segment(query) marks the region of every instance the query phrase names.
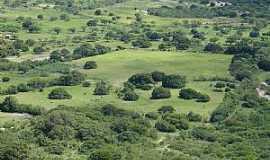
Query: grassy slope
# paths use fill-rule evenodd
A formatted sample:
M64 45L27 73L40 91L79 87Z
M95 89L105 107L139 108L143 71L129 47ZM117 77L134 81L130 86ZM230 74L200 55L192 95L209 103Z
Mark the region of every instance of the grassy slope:
M107 81L115 87L119 86L133 74L141 72L150 72L156 70L160 70L165 72L186 75L189 80L188 86L196 89L211 96L212 100L207 104L183 100L178 98L178 90L172 90L172 98L164 100L150 100L151 91L142 91L138 90L140 97L139 101L135 102L125 102L119 99L113 91L110 95L101 97L92 95L94 88L94 84L90 89L79 86L69 87L65 88L73 95L73 99L69 100L52 101L47 99L47 95L53 88L48 88L43 91L45 92L35 92L23 93L16 95L16 96L21 103L45 106L49 109L58 105L66 105L73 106L88 105L92 107L96 104L104 104L111 103L123 108L134 110L147 112L148 111L153 111L163 105L173 105L178 111L185 112L192 111L206 115L214 109L221 101L223 97L223 93L213 92L210 86L210 82L193 82L192 79L200 75L209 76L217 75L220 76L230 76L227 72L228 65L230 62L230 56L222 55L197 54L176 52L174 53L143 51L126 50L126 51L117 52L99 56L87 58L75 61L73 63L79 70L87 60L95 60L98 65L98 69L94 70L81 70L87 74L89 80L98 79L103 79Z

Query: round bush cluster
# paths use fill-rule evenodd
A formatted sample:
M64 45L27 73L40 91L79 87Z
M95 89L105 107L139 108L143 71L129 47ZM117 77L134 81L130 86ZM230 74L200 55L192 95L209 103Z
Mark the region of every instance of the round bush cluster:
M171 96L170 90L166 88L160 87L158 87L154 89L152 93L152 97L150 98L155 99L161 99L170 98Z
M82 68L87 69L96 69L97 67L97 65L95 61L87 61L84 65L84 67Z
M71 99L72 97L65 89L61 88L57 88L55 89L54 89L49 93L48 98L51 99Z

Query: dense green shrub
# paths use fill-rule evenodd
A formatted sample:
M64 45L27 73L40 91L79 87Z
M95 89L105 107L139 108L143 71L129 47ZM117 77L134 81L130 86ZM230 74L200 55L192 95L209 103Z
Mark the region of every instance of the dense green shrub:
M16 86L12 85L10 86L5 90L4 89L4 94L11 95L19 93L18 92L18 90Z
M163 77L164 79L165 73L164 72L156 71L155 71L151 73L152 77L155 82L159 82L162 81Z
M218 44L214 43L209 43L205 46L204 51L206 51L214 53L218 53L223 52L223 48Z
M203 140L207 141L212 142L216 141L216 136L214 134L207 130L202 128L194 128L191 133L193 137Z
M162 106L162 107L158 109L158 112L163 114L166 113L172 113L176 110L171 106Z
M185 99L195 99L197 98L202 94L193 89L189 88L185 89L181 89L179 93L179 97Z
M56 85L67 86L71 86L78 85L84 81L85 77L85 75L77 71L73 71L65 75L59 77L56 81Z
M186 82L186 78L185 76L177 75L168 75L164 77L162 81L162 86L166 88L172 88L176 89L177 88L181 88L185 87Z
M222 88L226 87L226 83L222 82L215 82L217 83L213 86L216 88Z
M250 37L255 38L260 36L260 33L257 31L251 31L249 34Z
M121 156L120 152L116 151L115 147L103 147L99 149L98 149L91 153L89 157L88 156L88 160L121 160Z
M61 88L57 88L55 89L54 89L49 93L48 98L51 99L71 99L72 97L65 89Z
M149 112L145 114L145 118L146 117L150 119L157 120L159 116L160 115L156 112Z
M91 82L87 81L84 81L82 84L83 87L90 87L91 86Z
M193 89L188 88L186 89L181 89L179 93L179 97L185 99L196 99L197 102L208 102L210 101L210 97L208 95L204 94L201 93Z
M202 116L199 114L193 112L189 112L187 115L187 119L190 121L198 122L202 121Z
M166 121L162 120L161 120L157 122L156 121L155 128L161 132L175 132L176 130L175 126L171 124Z
M140 98L139 97L135 92L135 91L129 88L123 88L125 89L121 90L121 95L123 96L121 96L123 100L128 101L136 101Z
M8 77L3 77L2 80L2 82L9 82L10 80L10 78Z
M84 67L82 68L87 69L96 69L97 67L97 65L95 61L87 61L84 65Z
M166 88L161 87L157 87L156 89L155 87L152 93L152 97L150 98L155 99L159 99L170 98L171 96L170 90Z
M110 87L105 83L107 82L101 81L100 81L96 83L96 87L94 91L94 95L108 95L110 90Z
M45 49L43 47L39 46L34 48L33 47L33 52L36 54L41 54L45 52Z
M151 42L150 42L145 39L139 39L137 40L132 42L132 46L134 47L143 48L148 48L152 46Z
M18 105L17 99L14 97L8 96L10 97L6 97L4 100L0 105L0 110L3 112L8 112L13 113L11 112L16 112Z
M21 83L18 85L17 84L17 88L18 92L27 92L31 90L31 89L27 84Z
M154 81L151 75L152 74L143 73L140 73L133 75L128 79L128 83L129 82L136 86L136 87L139 86L150 84L154 84Z
M101 111L104 115L109 116L122 116L127 115L127 112L125 110L121 109L118 108L113 105L109 104L106 105L101 108Z

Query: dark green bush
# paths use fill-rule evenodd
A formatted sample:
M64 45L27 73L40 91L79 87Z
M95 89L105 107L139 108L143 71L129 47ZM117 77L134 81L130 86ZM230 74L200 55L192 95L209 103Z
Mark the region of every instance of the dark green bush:
M172 113L176 110L171 106L162 106L162 107L158 109L158 112L163 114L166 113Z
M171 124L166 121L162 120L161 120L157 122L156 121L155 128L161 132L175 132L176 130L175 126Z
M87 81L84 81L82 84L83 87L90 87L91 86L91 82Z
M163 77L164 79L165 73L164 72L156 71L155 71L151 73L152 77L155 82L159 82L162 81Z
M84 67L82 68L87 69L96 69L97 67L97 65L95 61L87 61L84 65Z
M145 114L145 118L146 117L150 119L157 120L159 116L160 115L156 112L149 112Z
M181 89L179 93L179 97L185 99L194 99L198 98L201 94L195 90L190 88L186 88L188 89Z
M54 89L49 93L48 98L51 99L71 99L72 97L65 89L61 88L57 88L55 89Z
M108 95L110 90L110 88L104 81L100 81L96 83L96 87L94 91L94 95Z
M191 133L193 137L203 140L207 141L212 142L216 141L216 136L214 134L207 130L202 128L194 128Z
M170 90L166 88L160 87L158 87L154 89L152 93L152 97L150 98L155 99L159 99L170 98L171 96Z
M128 79L128 83L129 82L136 86L144 85L149 84L153 84L155 83L151 75L151 74L144 73L140 73L138 74L133 75Z
M9 82L10 80L10 78L8 77L3 77L2 80L2 82Z
M177 88L181 88L185 87L186 82L186 78L185 76L177 75L168 75L164 77L162 81L162 86L166 88L172 88L176 89Z
M193 112L189 112L187 115L187 119L190 121L198 122L202 121L202 116L199 114Z

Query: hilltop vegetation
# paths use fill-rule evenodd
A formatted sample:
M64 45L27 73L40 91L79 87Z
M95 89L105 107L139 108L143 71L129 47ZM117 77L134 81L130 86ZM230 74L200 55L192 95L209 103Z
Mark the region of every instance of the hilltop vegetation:
M184 1L178 0L30 0L0 0L0 144L0 160L34 160L38 159L51 160L55 159L88 160L195 160L270 160L270 142L269 137L270 123L269 106L270 36L269 19L270 13L268 1L232 0L223 1L197 0Z

